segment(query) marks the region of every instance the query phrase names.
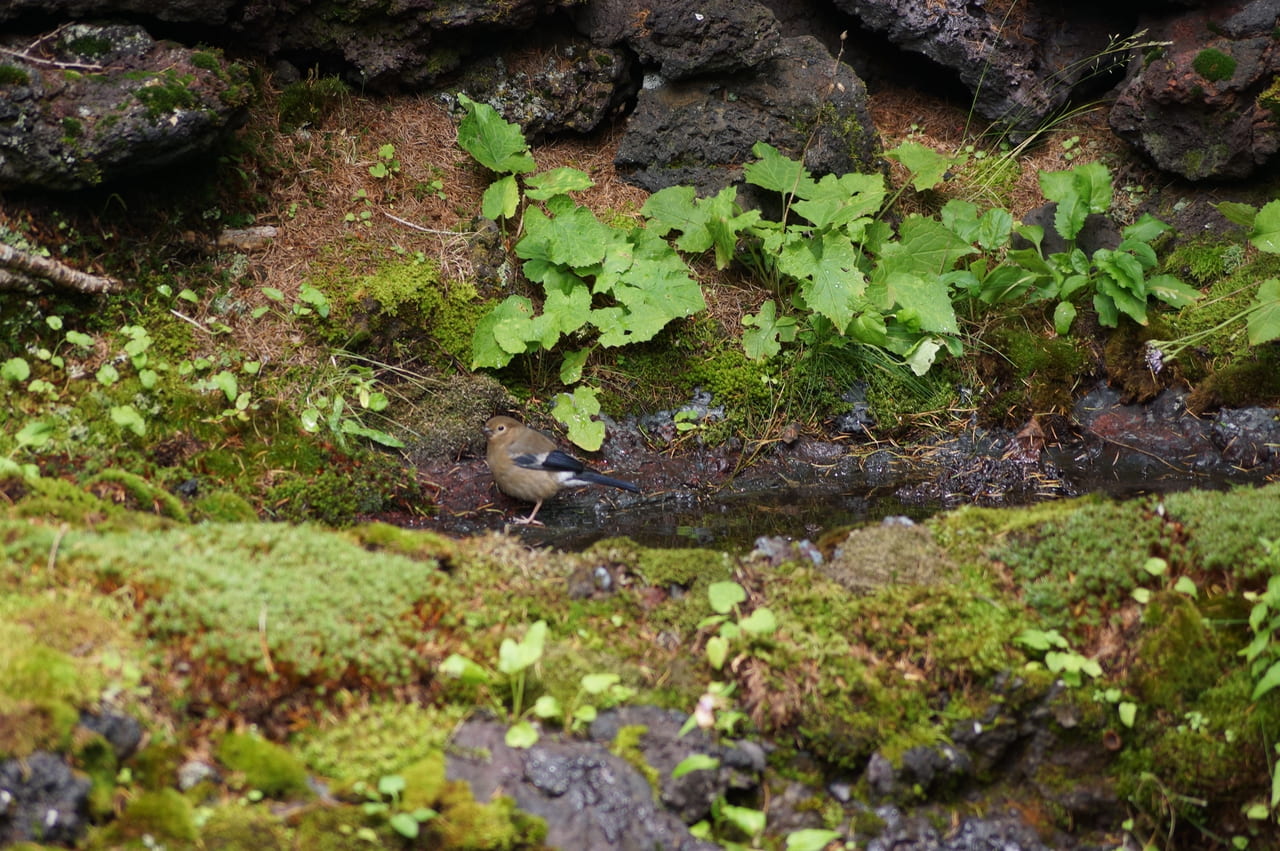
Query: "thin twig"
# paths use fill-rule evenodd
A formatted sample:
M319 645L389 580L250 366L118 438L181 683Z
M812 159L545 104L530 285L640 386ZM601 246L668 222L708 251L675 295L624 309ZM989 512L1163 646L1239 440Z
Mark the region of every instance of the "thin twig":
M198 329L208 334L213 334L212 331L198 321L187 316L173 309L170 309L170 313L176 317L189 323Z
M423 232L428 233L445 236L473 236L477 232L464 232L448 230L431 229L417 224L396 216L384 210L383 209L382 213L388 218L407 227Z

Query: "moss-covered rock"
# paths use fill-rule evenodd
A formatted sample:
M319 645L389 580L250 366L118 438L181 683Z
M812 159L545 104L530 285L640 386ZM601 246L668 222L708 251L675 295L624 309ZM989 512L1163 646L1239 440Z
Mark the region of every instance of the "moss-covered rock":
M312 793L307 782L307 773L303 765L294 754L279 745L267 741L252 733L231 732L224 736L217 749L218 759L231 770L243 777L238 785L247 790L255 790L267 796L279 798L305 796L309 797Z

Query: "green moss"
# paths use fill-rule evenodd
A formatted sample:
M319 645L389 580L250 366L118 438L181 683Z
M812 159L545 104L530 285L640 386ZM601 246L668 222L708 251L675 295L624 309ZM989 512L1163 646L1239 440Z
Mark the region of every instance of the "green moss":
M161 844L194 842L198 837L192 805L175 789L168 788L155 791L145 791L130 800L121 815L105 834L99 836L98 840L106 840L101 847L114 847L122 840L140 840L146 835Z
M1276 76L1269 87L1262 92L1258 97L1257 102L1262 108L1272 112L1273 120L1280 121L1280 76Z
M91 783L89 798L90 811L98 818L105 818L114 814L117 772L119 767L115 749L102 735L78 728L74 736L74 762L79 769L89 776Z
M1206 286L1231 273L1243 264L1245 252L1240 242L1215 237L1186 242L1178 245L1163 261L1163 268L1172 274L1188 280L1198 286Z
M86 666L66 654L34 642L29 630L13 624L0 624L0 758L22 757L37 749L65 747L78 720L80 706L89 705L97 690Z
M1196 566L1204 570L1220 571L1235 581L1262 582L1268 577L1269 563L1260 539L1278 540L1280 534L1280 485L1272 484L1259 488L1242 487L1228 492L1190 491L1169 494L1164 497L1164 505L1170 519L1181 525L1187 549Z
M433 660L409 650L424 640L421 617L443 605L438 597L445 580L434 563L370 552L341 536L314 529L262 524L205 524L149 534L67 533L61 551L82 571L108 587L129 586L145 603L146 629L156 640L170 640L198 661L188 691L235 694L241 690L234 677L264 677L270 663L276 672L275 686L261 682L259 694L304 683L311 685L357 683L363 688L407 682Z
M817 569L853 593L865 593L891 585L924 584L949 578L955 567L935 543L928 528L920 525L908 527L874 525L852 530L834 543L831 556Z
M419 483L413 473L389 456L368 452L341 468L330 468L317 473L300 472L293 475L284 475L267 493L265 498L268 508L277 519L298 522L316 520L331 526L345 526L357 521L362 517L398 508L422 511L430 507Z
M66 44L66 48L71 52L83 57L96 57L105 55L113 49L113 44L110 39L102 36L90 36L86 35L73 39Z
M1196 55L1192 62L1193 69L1202 77L1212 82L1220 82L1230 80L1235 72L1237 63L1233 57L1215 48L1206 48Z
M1218 635L1202 617L1194 602L1181 594L1164 593L1154 597L1144 611L1144 627L1130 681L1145 709L1178 717L1197 700L1200 694L1217 683L1223 672L1237 665L1233 648L1224 649Z
M1280 725L1280 706L1274 700L1252 701L1253 679L1244 668L1224 669L1218 682L1203 691L1180 712L1161 712L1138 730L1138 738L1121 752L1116 767L1117 792L1147 814L1151 823L1163 830L1170 823L1200 825L1238 824L1239 813L1245 804L1265 797L1264 782L1271 772L1270 746Z
M356 304L376 304L375 312L370 319L370 333L376 339L386 336L393 347L403 346L405 329L432 338L448 356L437 365L446 371L454 371L456 363L470 363L472 340L478 323L493 307L479 297L473 285L463 281L446 281L441 278L438 263L421 257L412 260L391 263L356 282L349 298Z
M190 89L195 80L193 75L180 74L167 68L161 75L151 78L152 84L142 86L134 90L133 95L146 109L147 116L152 119L162 118L180 110L193 109L198 103L197 95Z
M711 583L729 577L733 564L728 554L711 550L699 549L659 549L639 548L630 562L649 585L665 589L675 586L687 589L703 589ZM587 553L607 554L609 558L624 562L628 560L624 554L627 547L631 542L625 539L613 539L595 544Z
M199 69L215 73L221 73L220 51L200 50L192 53L190 59L192 65Z
M359 781L374 785L381 776L400 774L407 779L421 769L412 767L434 753L442 753L450 733L469 711L469 707L448 705L438 708L388 701L379 701L356 709L344 718L330 721L302 735L296 746L298 753L314 771L347 788ZM424 784L408 784L406 794Z
M1177 561L1177 553L1173 531L1146 501L1115 502L1093 499L1060 502L1038 513L1044 518L1031 527L1009 533L988 556L1009 566L1026 602L1041 613L1048 625L1063 631L1078 631L1107 624L1136 587L1152 579L1142 568L1147 559L1155 555Z
M1198 383L1186 401L1187 411L1197 415L1224 407L1275 406L1280 400L1280 353L1271 347L1259 348L1253 355L1221 367Z
M1280 255L1260 253L1248 260L1239 244L1215 247L1215 242L1206 245L1196 244L1176 250L1166 262L1164 268L1173 274L1194 277L1201 273L1211 282L1201 301L1168 317L1170 332L1164 338L1176 341L1194 335L1195 344L1180 355L1177 364L1191 382L1198 382L1233 359L1259 355L1259 349L1249 347L1243 330L1244 320L1238 316L1253 303L1259 281L1280 275ZM1220 262L1222 274L1215 274Z
M985 580L953 569L934 583L914 586L892 586L855 596L811 567L791 562L768 574L761 598L781 619L780 632L753 652L764 662L764 684L748 688L760 702L759 715L795 726L802 748L825 755L834 765L858 771L873 751L881 750L894 758L917 744L936 744L947 737L951 724L930 707L930 691L972 688L972 684L990 680L1010 665L1009 640L1024 622L1024 611ZM958 702L949 707L948 718L980 716L980 707L967 710ZM891 726L883 723L887 712L897 719Z
M353 538L369 548L390 552L421 560L432 560L443 565L456 559L458 555L458 546L452 539L427 531L403 528L384 523L371 523L355 527L349 532Z
M422 828L429 847L475 849L515 849L540 846L546 835L546 825L542 819L520 812L511 797L501 796L484 805L474 800L467 784L455 781L447 783L438 800L436 808L441 816L429 821Z
M84 129L83 122L73 117L67 116L62 119L62 127L64 136L64 140L74 141L83 135Z
M245 499L231 490L214 490L193 500L190 508L192 518L199 521L236 523L243 522L252 522L258 519L258 514L252 505Z
M430 808L435 806L439 801L446 784L446 763L442 743L440 747L430 750L429 754L402 769L399 773L405 781L405 787L400 804L402 809L411 811L418 808ZM418 743L418 750L422 750L422 743ZM445 729L453 730L453 725Z
M278 118L281 131L290 134L300 127L320 125L327 114L349 94L349 89L339 78L310 76L305 80L290 84L283 89L278 100Z
M313 794L307 785L307 773L301 762L289 751L279 745L267 741L254 734L233 732L226 735L217 748L217 758L230 769L244 776L241 788L259 791L270 797L280 798L304 796L309 797Z
M287 851L294 848L289 832L281 818L262 806L221 806L213 809L200 828L200 842L202 847L222 849L222 851Z
M0 63L0 86L20 86L29 83L29 75L26 70L9 63Z
M85 489L102 499L124 505L133 511L148 511L179 522L190 522L187 514L180 501L174 496L161 488L155 486L139 476L121 469L107 469L86 480Z
M743 433L759 433L766 429L778 404L777 368L766 363L759 363L749 360L737 345L710 350L697 359L682 362L680 367L664 366L659 386L668 385L674 377L686 400L697 388L710 393L713 405L725 407L725 418L708 423L702 433L711 444L719 443L733 435Z
M660 797L662 785L661 773L647 762L641 748L641 741L649 729L644 725L628 725L620 728L610 746L610 751L615 755L625 760L644 776L652 791L656 803Z
M71 482L45 476L29 484L29 493L17 504L15 514L19 517L43 517L52 520L60 520L78 525L101 522L107 518L121 518L125 513L122 509L87 492Z

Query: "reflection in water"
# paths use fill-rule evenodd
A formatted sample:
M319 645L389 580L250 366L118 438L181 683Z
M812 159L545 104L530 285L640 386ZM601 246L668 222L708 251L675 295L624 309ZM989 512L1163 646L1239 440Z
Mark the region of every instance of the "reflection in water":
M649 547L708 547L733 552L749 551L758 537L767 536L815 540L829 530L878 522L885 516L904 515L920 520L938 510L938 505L906 505L888 489L835 490L820 487L727 492L706 496L683 494L660 495L616 507L603 500L592 504L547 506L544 526L519 532L528 543L548 545L567 550L580 550L601 539L623 536Z

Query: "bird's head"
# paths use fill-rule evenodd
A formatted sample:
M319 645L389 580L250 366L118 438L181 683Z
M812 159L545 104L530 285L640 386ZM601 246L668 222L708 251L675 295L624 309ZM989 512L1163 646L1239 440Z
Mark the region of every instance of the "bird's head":
M519 423L511 417L503 416L495 416L487 421L483 427L482 430L486 437L490 440L515 428L519 427Z

